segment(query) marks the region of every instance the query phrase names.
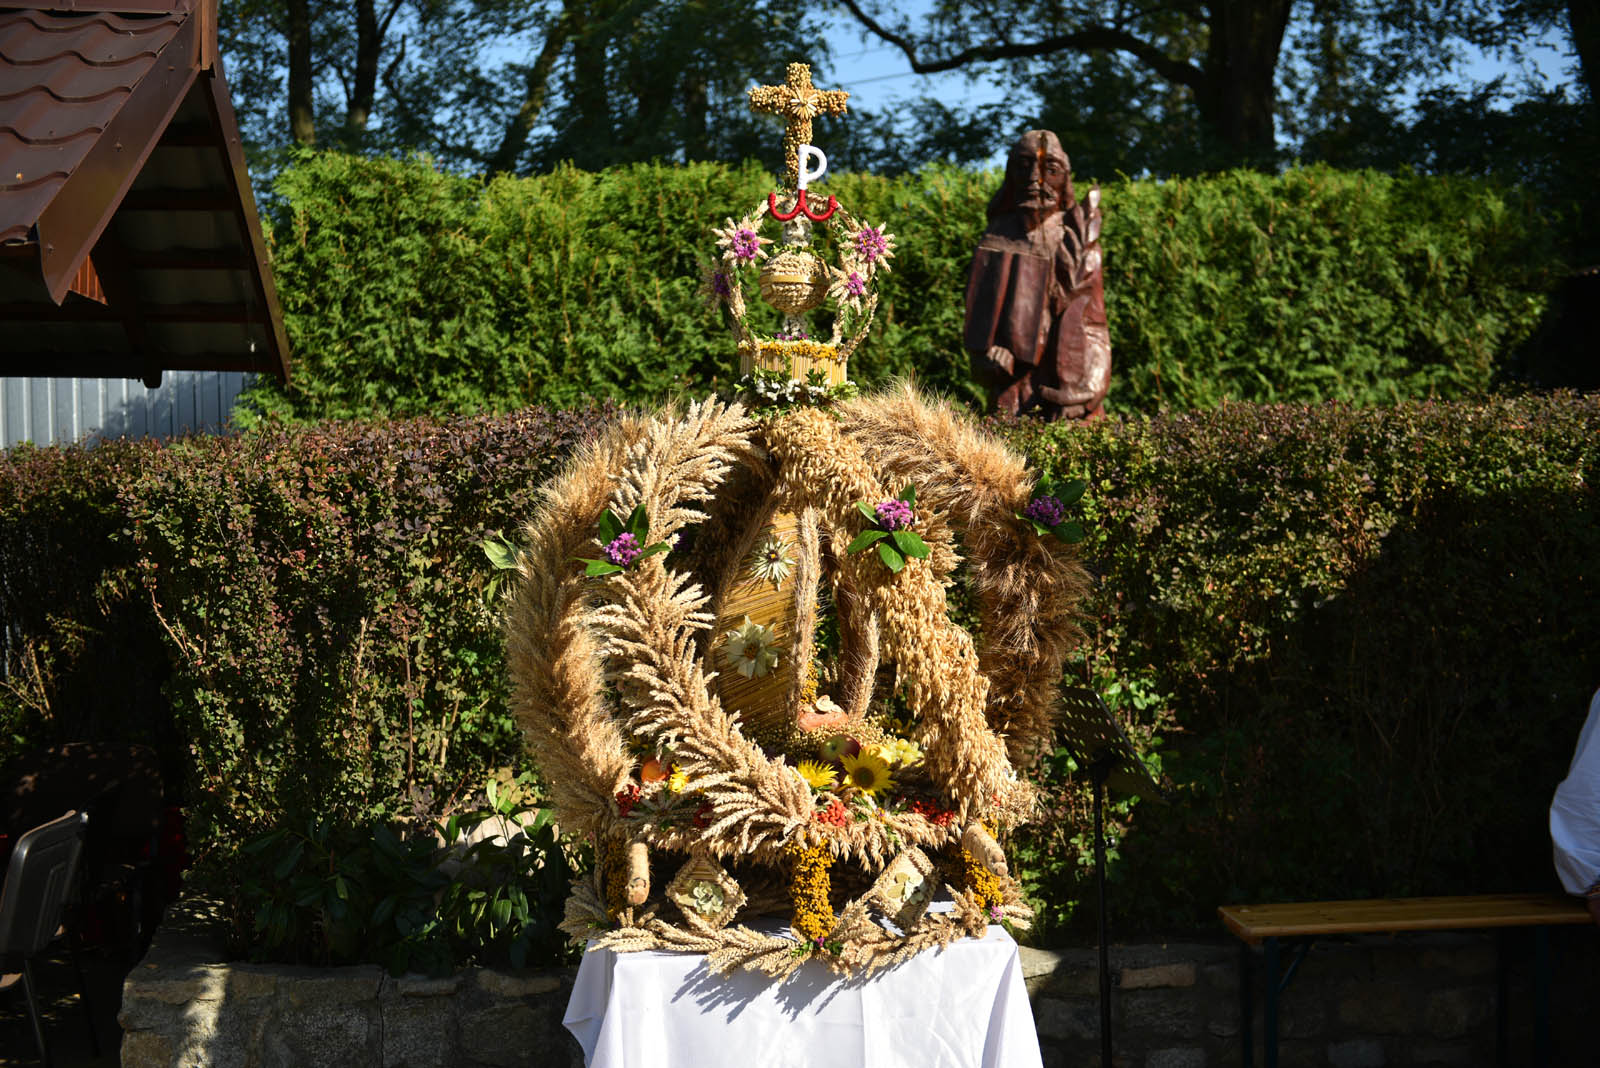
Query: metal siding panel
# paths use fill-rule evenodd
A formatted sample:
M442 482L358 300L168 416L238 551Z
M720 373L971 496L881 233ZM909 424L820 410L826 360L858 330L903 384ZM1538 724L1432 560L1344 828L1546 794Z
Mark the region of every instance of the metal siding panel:
M146 400L142 395L145 391L142 383L132 380L122 380L121 394L122 402L120 406L121 422L118 436L140 438L147 436L148 421Z
M162 385L152 392L147 406L148 420L148 435L154 437L170 437L174 434L171 380L173 373L163 374Z
M76 415L80 436L99 435L103 425L105 379L88 379L77 382L78 394Z
M29 418L27 429L28 439L41 444L48 443L51 439L51 430L53 426L51 411L53 387L51 379L34 379L29 382L28 412Z
M196 426L195 403L195 384L193 374L177 372L172 375L173 380L172 385L174 396L174 436L180 436L192 432Z
M50 434L47 440L52 443L66 443L75 439L75 381L68 379L58 379L53 381Z
M198 372L198 415L200 426L205 432L214 432L220 422L220 394L219 373L214 371Z
M102 439L109 440L126 437L128 422L126 380L104 380L102 393L104 412L100 431Z
M5 379L5 390L4 401L6 429L4 443L7 447L27 440L27 405L28 383L24 378L13 377Z

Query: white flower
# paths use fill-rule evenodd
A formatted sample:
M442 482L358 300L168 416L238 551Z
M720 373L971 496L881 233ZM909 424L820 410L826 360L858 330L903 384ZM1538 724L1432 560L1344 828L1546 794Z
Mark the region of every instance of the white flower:
M772 583L775 589L780 588L791 572L794 562L790 554L791 545L779 535L771 531L755 545L747 561L747 565L756 578Z
M725 633L724 654L740 674L746 677L763 677L778 666L779 656L773 647L775 636L771 628L754 623L747 614L740 626Z

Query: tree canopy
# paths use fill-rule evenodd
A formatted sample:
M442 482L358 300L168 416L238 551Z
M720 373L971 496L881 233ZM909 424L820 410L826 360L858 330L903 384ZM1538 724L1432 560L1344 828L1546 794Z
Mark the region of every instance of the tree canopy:
M973 108L927 95L897 115L853 112L827 134L870 170L901 172L937 159L961 163L985 158L1022 129L1040 125L1060 132L1081 173L1179 174L1298 158L1338 164L1496 170L1535 178L1552 143L1592 152L1594 77L1600 62L1600 17L1586 0L1204 0L1137 7L1114 0L929 0L917 6L883 0L840 0L832 6L773 0L224 0L222 22L225 55L248 138L259 153L298 143L386 153L421 149L448 166L468 171L534 173L568 160L588 169L647 159L764 159L776 153L769 127L745 109L744 88L779 77L786 62L807 59L823 80L849 88L850 72L831 63L827 31L854 28L866 42L888 42L918 72L957 70L1004 85L1006 102ZM1569 81L1555 87L1505 82L1478 85L1462 73L1463 56L1481 49L1514 63L1542 40L1570 49ZM1475 162L1462 155L1476 141L1481 150Z

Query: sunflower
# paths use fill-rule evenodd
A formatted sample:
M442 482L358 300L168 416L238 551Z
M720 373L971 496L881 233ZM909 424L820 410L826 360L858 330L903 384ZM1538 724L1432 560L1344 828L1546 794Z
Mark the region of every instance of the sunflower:
M797 767L799 774L812 788L820 791L829 789L836 785L836 773L834 769L824 764L809 760L802 760Z
M727 658L741 675L748 677L763 677L778 666L780 656L773 647L775 635L771 627L758 625L746 614L742 624L726 633L724 651Z
M842 761L845 774L845 782L861 793L869 797L891 790L894 784L891 778L889 765L879 756L869 752L865 752L857 756L843 756Z
M780 588L791 572L794 562L790 552L791 546L785 539L775 533L769 533L756 544L747 561L747 565L754 576L760 580L770 582L775 589Z

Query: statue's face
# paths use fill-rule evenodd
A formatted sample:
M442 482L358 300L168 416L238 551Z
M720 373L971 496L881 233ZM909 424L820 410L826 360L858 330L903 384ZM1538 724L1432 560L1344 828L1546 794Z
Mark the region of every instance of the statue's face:
M1051 139L1030 134L1023 137L1013 149L1008 165L1008 180L1015 195L1017 208L1027 220L1030 229L1059 211L1070 173L1067 157Z

